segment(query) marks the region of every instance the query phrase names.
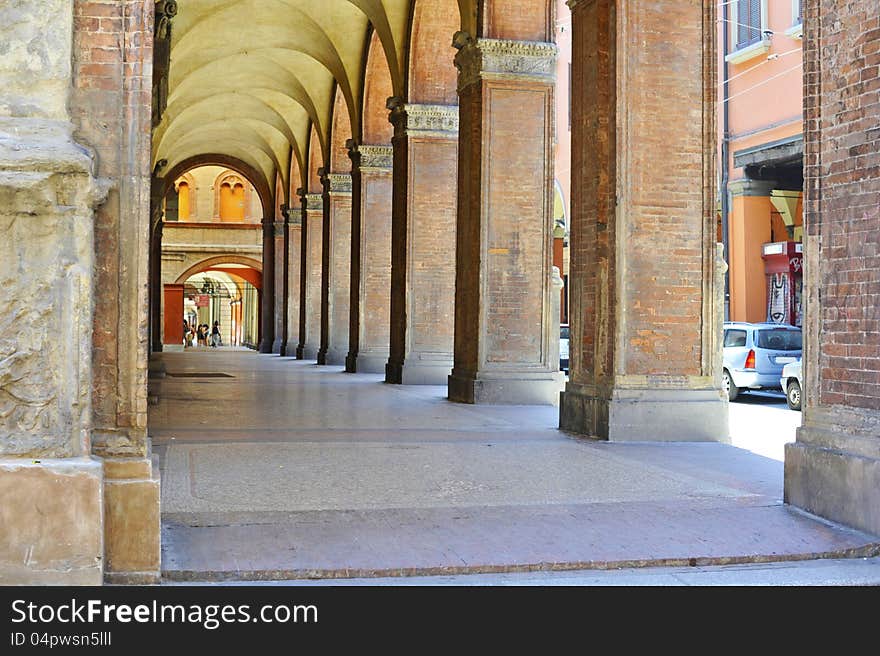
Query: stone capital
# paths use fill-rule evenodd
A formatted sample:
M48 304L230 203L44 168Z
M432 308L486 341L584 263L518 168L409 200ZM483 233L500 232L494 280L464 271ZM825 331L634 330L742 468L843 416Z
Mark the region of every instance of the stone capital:
M323 195L319 193L315 194L313 193L305 194L305 201L304 205L307 211L311 212L314 211L323 211Z
M274 221L274 237L283 237L285 233L285 221Z
M459 51L455 57L455 64L459 71L458 88L459 92L483 79L541 82L551 84L555 81L558 47L552 43L489 39L475 39L460 31L452 43Z
M459 127L459 110L458 106L418 104L399 104L391 108L389 120L395 127L395 138L407 136L430 136L448 138L457 138Z
M330 173L328 176L328 193L331 195L352 195L352 182L351 175L346 173Z
M358 150L360 157L360 172L388 172L392 170L393 166L393 146L359 145Z

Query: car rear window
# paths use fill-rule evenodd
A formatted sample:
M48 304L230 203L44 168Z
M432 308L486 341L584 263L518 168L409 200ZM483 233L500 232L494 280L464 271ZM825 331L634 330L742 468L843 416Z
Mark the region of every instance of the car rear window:
M770 350L789 351L797 351L802 349L802 334L800 330L780 329L768 329L756 331L755 342L758 347Z
M730 329L725 332L723 347L744 347L746 344L746 330L738 330Z

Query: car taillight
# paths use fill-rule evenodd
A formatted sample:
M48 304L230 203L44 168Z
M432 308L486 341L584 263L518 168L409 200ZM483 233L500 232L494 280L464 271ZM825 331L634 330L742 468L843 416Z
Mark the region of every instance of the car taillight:
M744 368L747 369L755 369L756 365L755 358L755 350L750 350L746 358Z

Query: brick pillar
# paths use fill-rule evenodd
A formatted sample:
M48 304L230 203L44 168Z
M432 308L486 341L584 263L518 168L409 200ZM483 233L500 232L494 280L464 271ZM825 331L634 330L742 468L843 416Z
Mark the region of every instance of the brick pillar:
M259 353L273 353L275 324L275 223L273 218L264 218L262 219L263 235L262 290L260 307L261 313L261 331Z
M349 344L351 247L352 188L351 175L330 173L325 176L325 186L327 215L324 226L322 292L322 346L318 356L318 363L324 365L344 365Z
M386 369L386 383L442 385L447 382L453 363L455 295L455 263L450 254L455 243L457 198L458 106L404 104L392 101L391 122L395 125L394 144L390 356Z
M301 311L302 249L302 210L300 206L292 208L288 211L288 294L287 315L288 335L285 355L289 357L296 357L300 333Z
M274 307L274 338L272 346L272 353L284 356L285 332L285 289L287 274L286 268L287 264L286 252L287 238L285 220L273 222L273 233L275 260L274 273L274 288L275 292Z
M321 339L321 308L322 252L324 213L324 202L322 194L300 194L303 209L301 286L300 339L296 354L298 359L317 360Z
M389 354L390 326L391 244L392 146L356 145L352 144L353 184L351 291L349 351L346 360L346 371L364 373L384 373Z
M805 304L803 374L804 386L803 424L794 443L785 445L785 500L808 511L874 534L880 534L880 272L880 161L877 145L877 54L880 50L880 6L873 0L807 0L804 15L805 181L804 294ZM841 120L840 106L846 105L846 120Z
M570 301L570 380L561 399L560 428L609 440L728 441L727 403L721 391L721 334L715 242L714 116L715 78L713 27L714 5L671 0L573 1L573 133Z
M473 403L556 404L562 383L558 360L552 361L552 342L559 339L558 316L553 315L551 295L556 293L551 277L554 85L557 50L553 44L486 39L475 40L460 32L454 41L459 50L454 61L459 70L460 127L456 261L454 367L448 382L450 400Z
M281 207L283 219L281 223L282 236L280 246L282 255L281 272L281 326L281 341L279 351L280 356L287 356L295 354L295 346L291 343L290 336L289 308L290 304L290 208L284 203ZM276 248L280 245L276 240Z

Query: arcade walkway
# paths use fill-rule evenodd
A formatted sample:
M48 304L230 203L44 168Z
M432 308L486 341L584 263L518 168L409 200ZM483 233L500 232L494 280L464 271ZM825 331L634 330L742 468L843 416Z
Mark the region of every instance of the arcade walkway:
M378 375L343 374L339 368L255 353L224 350L162 354L168 376L151 380L150 432L162 469L163 575L166 580L212 580L374 576L755 562L835 556L875 555L880 549L877 538L814 519L782 505L782 463L722 444L601 443L571 437L556 430L558 408L469 406L446 402L444 387L385 386Z

